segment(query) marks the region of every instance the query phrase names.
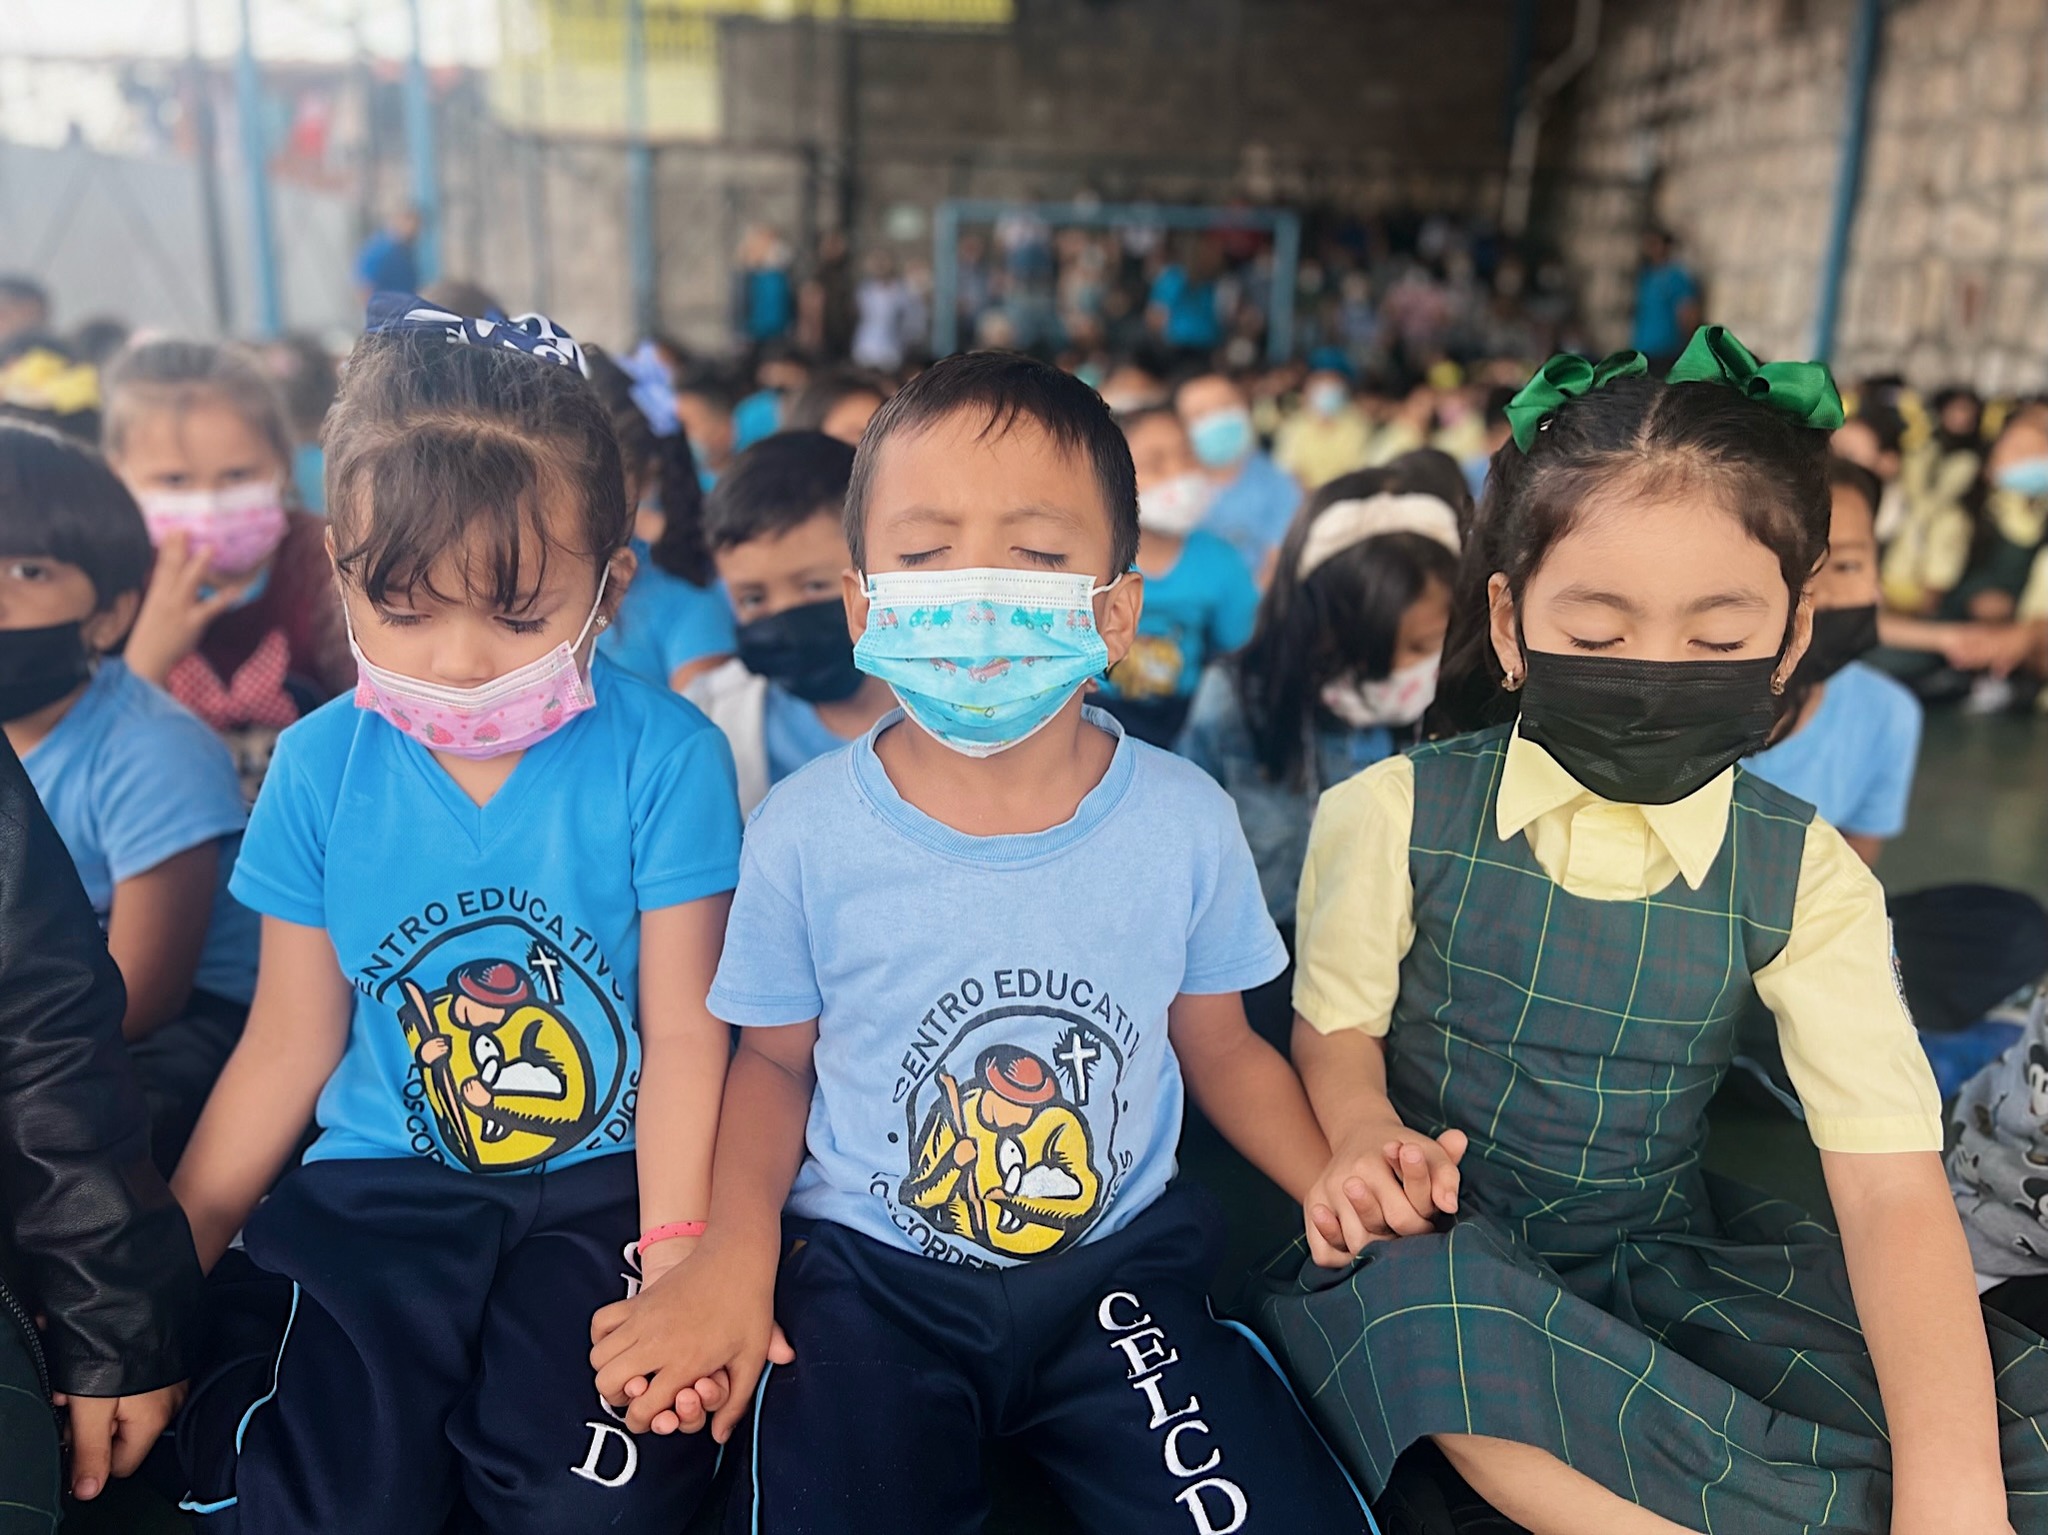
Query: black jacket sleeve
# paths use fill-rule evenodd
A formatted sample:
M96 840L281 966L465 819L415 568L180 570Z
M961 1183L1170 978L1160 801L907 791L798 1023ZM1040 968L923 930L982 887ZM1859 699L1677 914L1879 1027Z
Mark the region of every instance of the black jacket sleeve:
M12 1266L48 1323L44 1341L55 1390L110 1397L151 1390L184 1379L201 1278L186 1220L150 1161L147 1115L120 1035L126 993L69 856L12 749L0 737L0 1205Z

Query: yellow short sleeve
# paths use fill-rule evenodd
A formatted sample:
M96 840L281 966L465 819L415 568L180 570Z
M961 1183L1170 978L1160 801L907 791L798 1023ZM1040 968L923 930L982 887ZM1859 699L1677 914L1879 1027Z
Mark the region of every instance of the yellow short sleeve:
M1787 1070L1804 1107L1811 1139L1822 1150L1841 1152L1941 1151L1944 1139L1938 1089L1897 985L1883 888L1834 828L1816 819L1808 828L1794 909L1792 934L1783 953L1754 977L1758 995L1775 1016Z
M1295 1010L1322 1034L1355 1028L1378 1037L1388 1033L1400 984L1400 965L1414 939L1413 898L1408 862L1414 803L1413 770L1405 756L1387 759L1322 795L1311 831L1298 895Z

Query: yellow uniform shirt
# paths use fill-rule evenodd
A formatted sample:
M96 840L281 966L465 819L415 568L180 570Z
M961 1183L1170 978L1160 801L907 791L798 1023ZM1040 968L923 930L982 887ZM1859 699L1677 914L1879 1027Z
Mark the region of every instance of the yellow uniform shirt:
M1801 1099L1814 1144L1830 1151L1939 1151L1944 1143L1937 1087L1895 983L1883 890L1835 829L1816 819L1807 829L1790 937L1783 952L1753 978L1760 998L1776 1017L1785 1064ZM1381 762L1322 796L1310 838L1297 904L1296 1010L1323 1033L1353 1028L1384 1036L1392 1022L1402 962L1415 936L1408 861L1414 802L1413 768L1404 756ZM1655 894L1679 877L1697 890L1722 848L1733 795L1732 768L1684 800L1663 807L1612 803L1583 788L1542 748L1517 736L1511 740L1496 802L1496 834L1503 843L1522 834L1548 876L1581 899L1638 900Z

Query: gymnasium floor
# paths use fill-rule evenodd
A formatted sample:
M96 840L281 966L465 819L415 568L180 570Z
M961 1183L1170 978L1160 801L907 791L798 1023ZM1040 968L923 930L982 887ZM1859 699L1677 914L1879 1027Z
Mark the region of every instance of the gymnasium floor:
M1904 892L1939 883L1978 881L2018 887L2048 902L2048 719L2003 717L1977 720L1950 712L1930 717L1907 832L1886 851L1878 870L1889 891ZM1712 1113L1708 1163L1732 1176L1825 1210L1818 1160L1801 1129L1773 1106L1724 1095ZM1298 1230L1296 1210L1200 1123L1191 1123L1184 1145L1184 1170L1214 1191L1231 1216L1232 1230L1215 1289L1219 1297L1234 1295L1250 1265ZM988 1535L1057 1535L1073 1528L1062 1511L1048 1501L1041 1480L999 1458L993 1479L1001 1491ZM65 1523L66 1535L170 1535L190 1527L166 1505L119 1483L98 1507Z

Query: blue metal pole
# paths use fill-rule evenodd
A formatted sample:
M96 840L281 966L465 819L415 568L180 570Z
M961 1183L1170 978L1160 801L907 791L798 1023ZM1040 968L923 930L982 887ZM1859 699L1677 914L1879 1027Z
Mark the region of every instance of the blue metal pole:
M658 329L657 283L652 150L647 135L646 33L645 0L626 0L626 93L628 229L634 323L643 337Z
M1300 251L1301 222L1298 215L1289 213L1280 216L1275 226L1272 289L1268 319L1268 359L1273 364L1285 363L1292 355L1294 348L1294 300Z
M1868 101L1877 58L1882 22L1882 0L1860 0L1850 44L1844 123L1827 249L1820 278L1812 353L1817 360L1829 361L1834 349L1842 287L1858 200L1867 131Z
M411 199L420 223L414 251L417 275L422 286L433 281L440 273L441 209L432 105L423 52L422 0L409 0L410 48L405 74L404 123L410 171Z
M937 209L934 222L933 271L934 275L933 352L940 358L958 351L958 275L959 215L953 202L943 202Z
M254 52L251 0L239 0L240 38L235 77L237 104L248 193L252 264L255 270L257 294L256 329L262 337L278 336L283 327L279 276L276 261L268 170L268 139L265 102Z

